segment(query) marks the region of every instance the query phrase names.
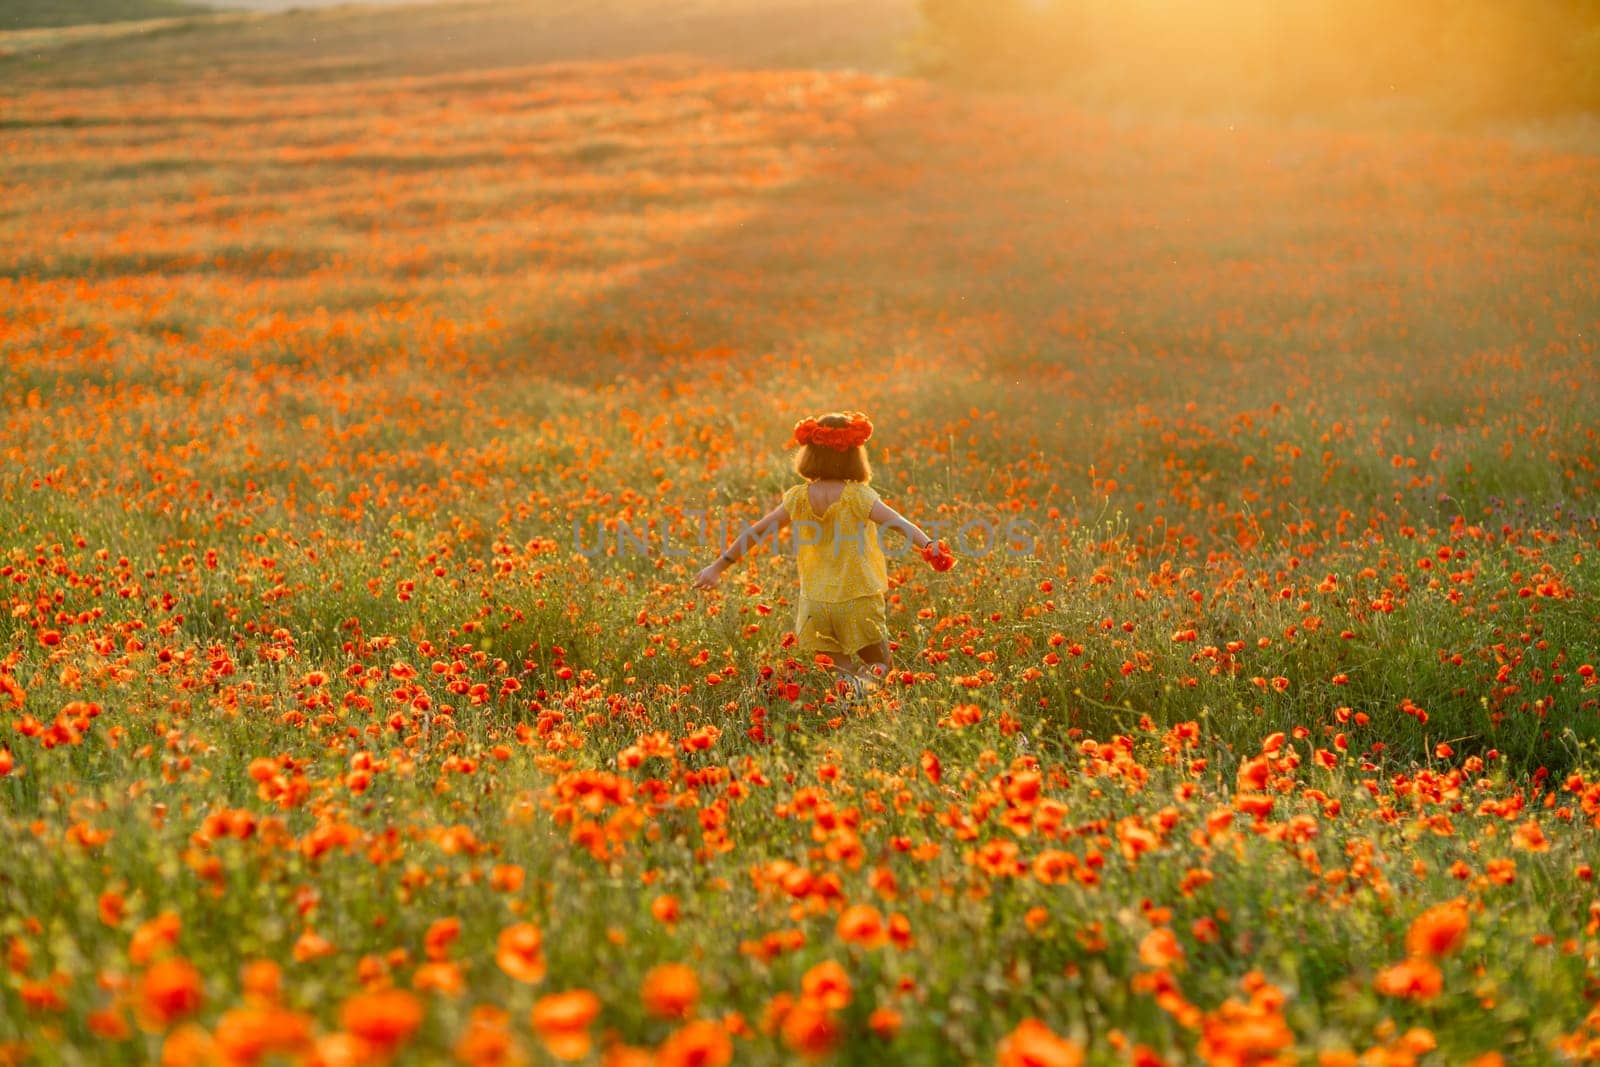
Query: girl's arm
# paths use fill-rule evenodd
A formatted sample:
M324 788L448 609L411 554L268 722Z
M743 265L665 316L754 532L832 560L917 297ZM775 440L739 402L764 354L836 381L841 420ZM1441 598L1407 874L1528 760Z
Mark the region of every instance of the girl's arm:
M766 515L753 526L746 528L735 540L729 549L720 554L716 561L704 568L694 579L694 584L697 588L708 589L714 586L728 567L737 562L750 546L773 532L790 524L790 517L786 507L780 504Z
M902 530L923 558L935 571L944 572L955 566L955 558L943 541L936 542L915 525L879 500L874 505L868 517L888 528Z
M907 536L914 548L921 550L932 544L933 540L924 533L919 527L879 500L875 502L869 514L871 520L892 529L900 530Z

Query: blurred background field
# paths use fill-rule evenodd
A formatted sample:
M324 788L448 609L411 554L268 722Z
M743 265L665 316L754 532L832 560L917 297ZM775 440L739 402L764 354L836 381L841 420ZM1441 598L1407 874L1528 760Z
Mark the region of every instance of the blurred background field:
M200 13L212 10L208 5L170 0L9 0L0 9L0 31L16 30L43 27L122 22Z
M833 0L805 3L794 0L675 0L651 5L626 0L523 2L516 0L449 0L434 4L301 5L284 11L255 3L152 27L128 21L115 27L116 38L74 39L71 35L36 33L31 40L53 43L72 41L78 54L64 64L50 51L28 51L29 36L0 37L0 52L15 50L6 72L9 78L41 77L43 84L171 83L225 79L302 81L362 75L414 75L545 62L623 58L643 54L687 54L745 65L886 68L894 64L915 22L911 0L890 0L862 5Z
M1588 0L1398 0L1213 0L1179 5L1155 0L927 0L919 61L923 69L972 84L1056 89L1083 101L1199 110L1230 108L1271 115L1336 114L1435 120L1593 112L1600 107L1600 14Z
M1600 651L1600 164L1578 94L1443 107L1413 82L1405 101L1289 92L1286 70L1238 74L1119 44L1146 96L1036 67L1068 5L1035 5L949 37L973 9L956 4L463 2L174 16L0 33L0 549L0 840L16 861L0 874L0 1059L247 1062L269 1023L288 1057L494 1061L496 1048L614 1058L647 1047L665 1063L834 1055L843 1061L1177 1063L1541 1063L1600 1055L1593 878ZM953 537L963 563L947 576L898 560L888 607L900 668L887 690L849 707L792 658L793 563L761 552L702 597L686 583L721 544L701 522L753 520L790 483L783 446L795 418L837 406L872 412L878 490L910 516ZM1031 524L1028 552L955 535L1017 518ZM585 989L593 1010L540 997Z
M858 5L678 0L648 7L634 4L494 3L466 0L457 25L420 15L409 26L441 25L440 45L466 39L521 48L520 57L597 55L632 47L651 52L685 50L770 62L792 46L791 60L846 60L882 71L914 72L971 86L1059 92L1083 104L1183 112L1357 118L1363 121L1473 121L1591 114L1600 109L1600 16L1585 0L1497 0L1334 3L1330 0L1221 0L1175 5L1159 0L884 0ZM10 0L0 7L0 31L193 15L229 11L298 13L413 3L417 0L154 0ZM320 27L332 34L327 47L360 47L339 35L343 22ZM392 51L402 43L386 35L380 46ZM831 38L833 47L815 51L819 38ZM752 19L763 21L768 33L753 32Z

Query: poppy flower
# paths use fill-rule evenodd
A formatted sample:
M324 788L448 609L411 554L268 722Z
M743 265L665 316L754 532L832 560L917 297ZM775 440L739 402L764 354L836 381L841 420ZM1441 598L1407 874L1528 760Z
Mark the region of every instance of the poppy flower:
M920 550L920 555L934 570L942 573L950 570L956 565L956 560L947 543L943 539L930 542Z
M292 1056L309 1047L312 1040L312 1019L304 1014L274 1007L247 1007L229 1009L218 1019L213 1035L214 1048L230 1063L252 1064L273 1055Z
M122 894L113 890L107 890L98 897L98 912L100 920L105 926L114 927L120 925L126 913L126 903Z
M161 1060L162 1067L206 1067L217 1062L215 1043L209 1033L197 1024L191 1022L182 1024L171 1031L162 1043Z
M1073 1041L1059 1037L1039 1020L1030 1018L1024 1020L1000 1042L997 1051L997 1067L1082 1067L1084 1060L1083 1048Z
M662 1018L686 1018L692 1015L700 994L700 985L697 977L691 969L681 964L669 963L657 966L647 973L642 986L642 999L647 1010L652 1014Z
M1459 899L1435 906L1422 912L1412 923L1406 937L1406 950L1414 957L1442 957L1450 954L1460 947L1465 938L1468 925L1466 901Z
M456 1060L467 1067L520 1067L525 1061L525 1053L509 1028L507 1014L501 1009L484 1004L474 1009L465 1029L453 1049Z
M1148 966L1159 969L1168 969L1184 960L1184 952L1172 930L1166 927L1158 927L1146 934L1140 943L1138 952L1140 960Z
M182 957L168 957L153 963L139 981L139 1019L147 1029L164 1029L177 1020L198 1010L204 999L202 979L197 969Z
M1374 984L1377 991L1387 996L1425 1001L1438 997L1443 988L1443 977L1438 967L1428 958L1412 957L1387 967L1378 973Z
M424 936L424 945L426 954L430 960L443 960L448 953L449 945L459 938L461 930L460 920L452 917L437 920L430 925Z
M538 927L530 923L519 923L502 930L497 939L496 963L507 975L517 981L529 984L536 984L544 979L547 967L542 944L542 935Z
M830 1010L842 1009L851 1002L853 989L849 975L841 965L831 960L825 960L811 967L802 977L802 989L805 999Z
M1517 848L1531 852L1546 852L1550 850L1550 842L1543 829L1537 821L1531 819L1518 825L1512 836L1513 843Z
M357 994L345 1000L339 1011L340 1023L344 1030L386 1054L408 1041L420 1026L424 1016L423 1004L414 994L400 989L387 989Z
M651 910L652 916L659 922L668 927L675 926L681 918L681 905L677 897L669 894L662 894L652 899Z
M600 1011L600 1000L591 992L584 989L543 996L533 1007L530 1014L530 1023L550 1053L558 1059L569 1061L578 1060L587 1056L592 1046L592 1040L588 1028Z
M466 988L465 979L459 964L448 960L429 960L418 967L412 978L412 987L419 991L430 991L451 997L457 997L463 994Z
M842 1029L832 1013L823 1004L803 998L784 1017L780 1030L783 1042L791 1050L806 1060L819 1060L832 1053L842 1038Z
M137 966L143 966L159 954L175 946L181 931L181 921L176 913L164 912L138 926L131 940L128 952L130 961Z
M871 905L860 904L849 907L841 915L836 925L836 931L840 939L848 944L857 944L865 948L876 948L887 942L888 934L881 912Z
M122 1011L115 1008L93 1011L87 1015L85 1021L91 1033L105 1041L122 1041L132 1036L133 1031Z
M723 1027L708 1021L698 1020L689 1022L668 1036L656 1052L654 1061L657 1067L728 1067L733 1058L733 1046L730 1036Z

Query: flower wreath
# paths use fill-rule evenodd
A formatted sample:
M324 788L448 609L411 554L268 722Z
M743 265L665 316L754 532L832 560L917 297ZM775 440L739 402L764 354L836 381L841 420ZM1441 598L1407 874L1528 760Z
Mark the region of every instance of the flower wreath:
M815 417L808 417L796 423L793 435L794 441L798 446L817 445L842 452L847 452L866 443L872 435L873 429L871 422L864 413L854 411L841 413L850 421L846 426L825 426Z

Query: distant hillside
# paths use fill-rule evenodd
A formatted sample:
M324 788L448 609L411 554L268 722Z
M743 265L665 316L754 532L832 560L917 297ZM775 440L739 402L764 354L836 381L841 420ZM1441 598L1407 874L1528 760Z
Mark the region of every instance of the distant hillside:
M302 0L297 14L265 14L267 7L286 0L250 0L255 11L239 11L239 0L218 0L227 13L175 23L36 31L0 39L0 85L6 89L189 84L201 79L276 84L347 80L359 77L408 77L555 62L616 59L642 55L692 55L738 65L773 68L843 68L882 71L896 67L900 45L916 27L915 0L550 0L469 0L377 5L371 0L328 7L317 0ZM0 13L16 10L20 3L44 9L51 0L0 0ZM113 0L71 0L76 5L111 7Z
M0 0L0 31L123 21L200 13L211 10L208 5L177 0Z
M208 0L211 7L224 10L240 10L264 12L277 12L292 9L322 8L356 3L366 6L437 3L443 0Z

